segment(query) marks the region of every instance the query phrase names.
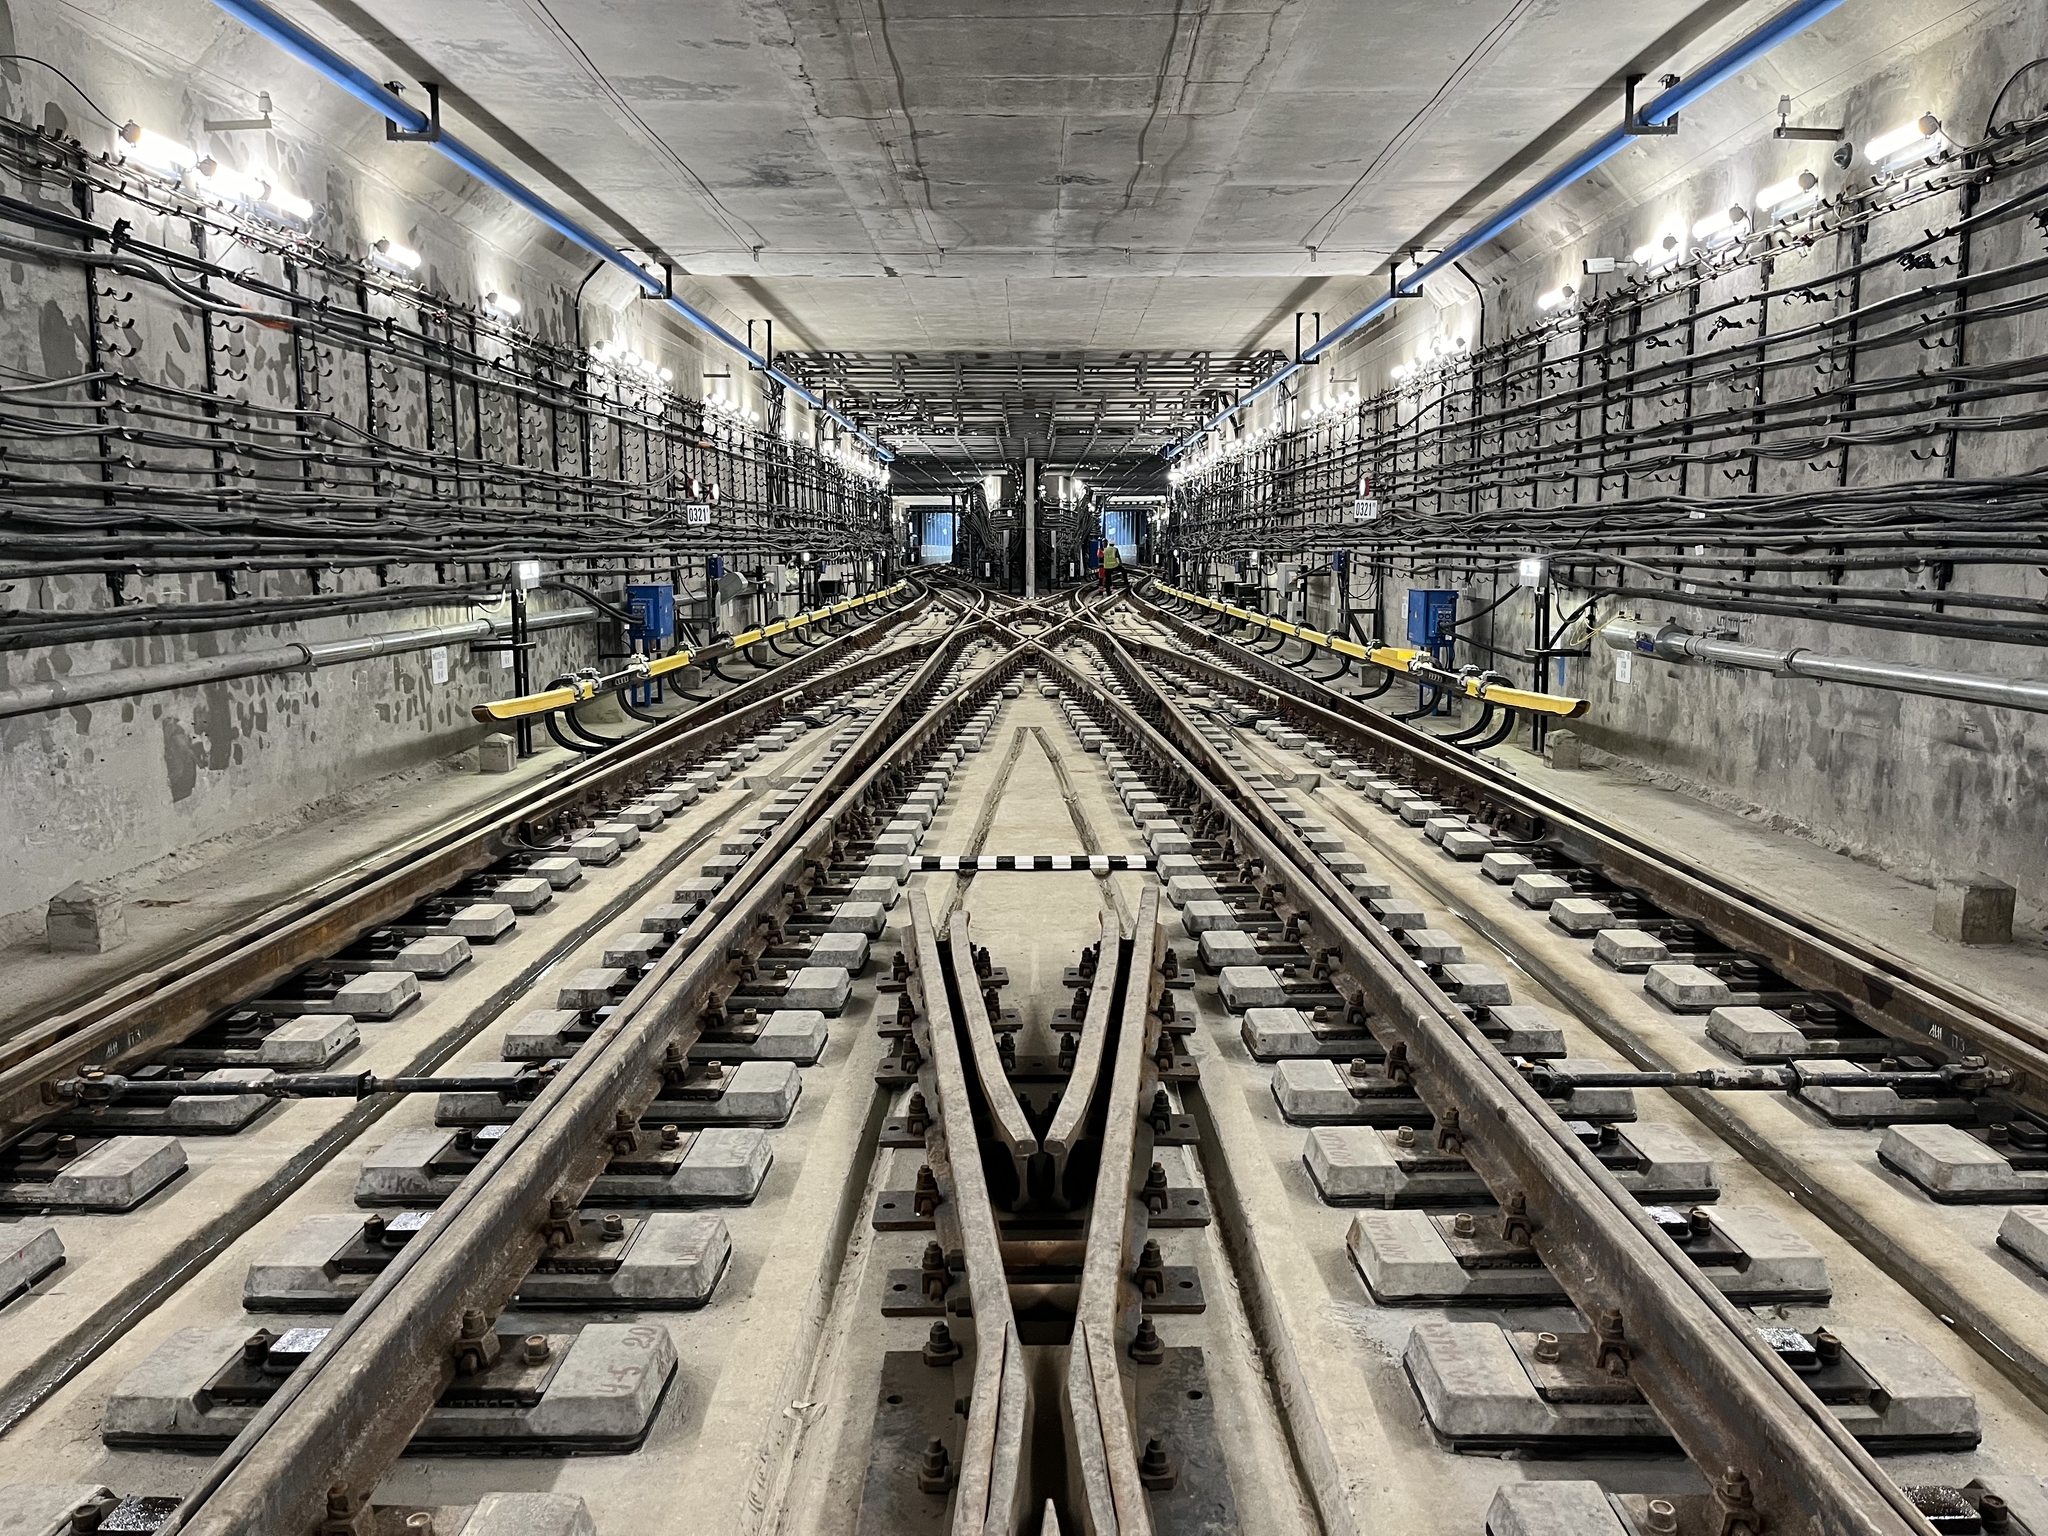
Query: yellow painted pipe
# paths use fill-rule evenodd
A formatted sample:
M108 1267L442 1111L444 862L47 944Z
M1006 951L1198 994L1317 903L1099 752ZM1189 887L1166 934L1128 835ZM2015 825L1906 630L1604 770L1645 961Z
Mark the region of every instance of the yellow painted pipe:
M473 718L485 723L535 716L596 699L599 690L587 680L582 680L535 694L476 705L472 710ZM895 586L784 620L733 638L732 645L735 650L823 619L851 612L904 590L908 582L899 582ZM650 679L664 676L688 666L699 653L683 650L649 661L645 676Z
M1457 690L1464 695L1512 708L1567 718L1579 717L1590 707L1587 700L1530 691L1475 678L1458 678L1426 664L1418 668L1415 661L1429 653L1412 648L1369 647L1162 584L1159 591L1259 628L1270 630L1315 646Z

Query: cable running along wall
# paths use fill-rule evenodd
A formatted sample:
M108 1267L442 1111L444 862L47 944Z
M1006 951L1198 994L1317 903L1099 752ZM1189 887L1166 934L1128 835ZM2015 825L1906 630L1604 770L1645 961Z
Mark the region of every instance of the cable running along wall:
M2034 645L2048 643L2048 606L2011 568L2048 566L2048 466L2030 461L2047 419L2048 311L2048 119L2036 119L1862 182L1792 218L1768 222L1658 272L1608 280L1611 290L1509 337L1419 360L1399 385L1314 413L1307 383L1281 424L1223 442L1214 437L1177 467L1170 540L1194 568L1253 552L1312 562L1349 549L1382 564L1480 574L1544 555L1555 583L1593 593ZM1364 343L1326 373L1374 367Z
M27 274L22 312L41 315L44 369L21 366L32 346L23 327L0 381L0 583L17 579L10 610L0 615L0 648L457 601L502 587L508 561L537 558L570 575L702 580L701 556L881 561L891 548L883 486L820 448L786 439L779 386L764 387L764 424L671 393L650 376L596 359L577 343L569 295L533 296L521 325L330 248L291 218L268 219L51 134L0 123L0 257ZM692 481L720 488L715 509L690 494ZM52 371L48 360L68 349L76 365Z

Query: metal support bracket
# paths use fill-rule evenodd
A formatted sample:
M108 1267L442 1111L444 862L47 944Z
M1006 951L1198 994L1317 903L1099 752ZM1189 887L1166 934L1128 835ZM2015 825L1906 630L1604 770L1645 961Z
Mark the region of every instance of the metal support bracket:
M1846 128L1796 127L1789 125L1792 98L1788 95L1781 95L1778 110L1779 123L1773 134L1774 139L1791 141L1842 142L1846 137Z
M423 82L429 103L428 113L429 126L422 130L400 129L394 121L386 119L386 139L391 142L438 143L443 137L440 116L439 83ZM402 94L402 84L395 82L386 82L386 88L397 94Z
M1666 123L1659 125L1647 124L1640 120L1636 103L1636 88L1647 76L1639 73L1627 77L1625 83L1625 106L1623 132L1631 136L1653 136L1676 135L1679 126L1676 114ZM1661 77L1661 83L1667 88L1678 84L1681 77L1673 73Z

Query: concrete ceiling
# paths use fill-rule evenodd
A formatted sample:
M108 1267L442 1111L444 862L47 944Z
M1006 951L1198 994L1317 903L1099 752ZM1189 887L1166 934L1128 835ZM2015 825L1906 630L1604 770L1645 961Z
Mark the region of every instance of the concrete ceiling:
M464 134L604 230L675 261L745 314L774 317L778 346L820 353L1248 354L1291 345L1295 313L1346 304L1397 248L1462 225L1470 201L1494 202L1609 124L1621 74L1682 64L1777 6L1767 0L1194 0L437 0L285 0L291 14L369 68L443 83L445 109Z

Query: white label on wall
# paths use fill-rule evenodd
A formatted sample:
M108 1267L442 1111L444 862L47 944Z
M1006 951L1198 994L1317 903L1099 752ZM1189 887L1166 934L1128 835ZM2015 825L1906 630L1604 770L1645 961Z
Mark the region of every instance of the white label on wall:
M1376 498L1362 497L1354 502L1353 517L1355 521L1367 522L1377 520L1380 512L1380 503Z
M514 653L509 649L498 651L498 666L500 671L511 671L514 667Z
M1625 684L1632 682L1633 652L1626 650L1616 651L1615 674L1617 682Z
M693 505L684 507L686 526L709 526L711 519L711 507L700 505Z
M448 683L450 674L449 653L447 646L441 646L430 649L430 673L432 682L436 684Z

